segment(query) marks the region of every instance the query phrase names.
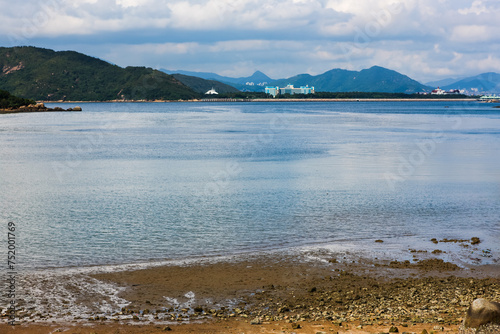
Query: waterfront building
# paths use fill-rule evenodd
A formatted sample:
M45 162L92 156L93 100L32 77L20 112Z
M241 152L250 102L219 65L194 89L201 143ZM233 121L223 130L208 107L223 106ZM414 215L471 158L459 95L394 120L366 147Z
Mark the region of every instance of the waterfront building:
M308 85L297 88L290 84L286 85L288 86L282 88L276 87L265 87L265 90L266 94L270 94L274 97L279 94L288 94L292 95L297 94L312 94L316 91L314 91L314 87L309 87Z
M278 93L279 95L279 87L275 86L277 87L272 87L266 86L265 89L265 93L273 96L274 98Z
M445 95L456 94L460 94L461 92L457 89L452 89L448 91L443 90L438 87L437 89L432 90L431 95Z

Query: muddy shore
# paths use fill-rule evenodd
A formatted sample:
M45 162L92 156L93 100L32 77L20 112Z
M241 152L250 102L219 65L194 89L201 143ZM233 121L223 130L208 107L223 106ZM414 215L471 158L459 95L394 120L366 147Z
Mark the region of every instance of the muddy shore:
M496 261L489 265L458 266L440 259L438 253L430 253L424 250L408 250L416 254L414 261L392 261L367 258L347 259L339 255L319 250L313 250L299 255L269 254L229 258L223 261L201 261L189 264L179 264L138 269L105 272L89 274L89 278L121 289L117 296L127 303L120 309L94 312L86 318L69 313L67 318L51 320L48 314L29 312L29 301L23 304L16 327L9 326L2 320L0 333L51 333L56 331L74 333L157 333L171 330L178 333L385 333L396 326L399 332L420 333L426 331L458 333L467 309L476 297L500 301L500 267ZM75 299L89 309L96 305L98 297L110 292L92 291L83 292L72 286ZM51 306L48 299L48 313ZM68 295L62 298L73 298Z

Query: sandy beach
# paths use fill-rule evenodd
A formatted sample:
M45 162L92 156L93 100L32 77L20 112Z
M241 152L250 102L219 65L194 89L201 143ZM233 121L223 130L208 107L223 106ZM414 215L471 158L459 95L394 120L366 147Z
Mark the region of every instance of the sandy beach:
M467 310L472 301L477 298L500 300L500 268L499 264L461 266L439 259L439 253L420 249L408 251L414 254L414 261L394 261L365 258L352 259L320 250L313 250L294 256L277 253L230 257L222 261L201 260L187 265L182 264L91 274L92 279L122 288L119 297L129 302L126 306L109 314L97 313L85 319L75 316L70 320L50 320L48 315L22 312L17 326L8 326L5 322L0 325L1 333L50 333L57 332L80 333L158 333L168 331L179 333L387 333L396 326L399 332L418 333L426 331L457 333ZM96 294L78 295L78 302L91 307L96 301ZM469 240L462 240L461 244L471 246Z

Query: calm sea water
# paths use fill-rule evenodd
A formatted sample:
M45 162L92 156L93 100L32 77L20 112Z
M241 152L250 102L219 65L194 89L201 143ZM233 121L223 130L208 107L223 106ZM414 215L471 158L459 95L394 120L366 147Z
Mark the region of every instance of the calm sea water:
M47 113L0 115L0 172L2 239L7 233L7 221L15 222L19 267L38 268L113 264L227 254L267 249L285 249L296 246L405 237L420 240L479 236L491 247L500 241L500 111L488 103L446 102L243 103L83 103L81 113Z

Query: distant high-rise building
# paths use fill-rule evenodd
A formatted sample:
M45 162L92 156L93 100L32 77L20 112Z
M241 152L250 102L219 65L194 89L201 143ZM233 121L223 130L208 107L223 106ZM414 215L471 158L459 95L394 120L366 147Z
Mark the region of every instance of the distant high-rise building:
M316 91L314 91L314 87L309 87L308 85L297 88L290 84L287 85L287 86L283 88L275 87L266 87L265 90L266 93L271 95L274 97L279 94L288 94L292 95L297 94L312 94Z

